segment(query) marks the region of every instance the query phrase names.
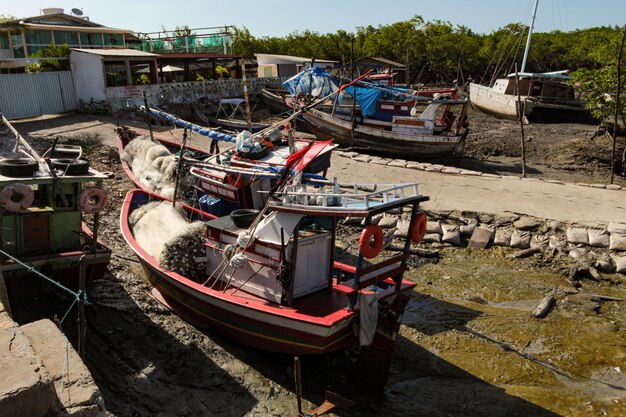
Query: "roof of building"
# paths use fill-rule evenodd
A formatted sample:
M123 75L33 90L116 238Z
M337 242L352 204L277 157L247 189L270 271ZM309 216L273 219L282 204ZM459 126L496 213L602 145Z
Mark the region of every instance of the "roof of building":
M338 61L316 59L314 58L301 57L285 55L263 54L255 54L257 61L259 65L286 64L300 64L309 63L314 60L316 63L331 64L336 64Z
M74 51L109 57L157 57L160 55L152 53L145 52L133 49L115 48L109 49L87 49L73 48L72 51Z
M385 58L379 57L368 57L370 56L366 57L360 58L354 61L355 65L359 63L360 61L369 60L377 61L385 65L401 68L405 68L405 64L402 64Z
M85 18L73 16L62 13L56 13L23 18L5 22L4 25L8 27L8 30L12 29L10 24L28 29L51 29L61 31L78 31L87 32L110 33L121 33L134 34L133 30L106 27L91 21Z

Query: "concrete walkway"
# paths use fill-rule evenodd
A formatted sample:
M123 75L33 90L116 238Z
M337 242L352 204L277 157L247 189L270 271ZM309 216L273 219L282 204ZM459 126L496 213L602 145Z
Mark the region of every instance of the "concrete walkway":
M496 214L506 212L512 212L568 222L626 222L626 190L617 191L578 186L571 184L556 184L529 179L509 178L493 178L448 174L361 162L334 153L328 177L336 176L343 182L376 183L395 183L418 182L422 193L432 199L423 206L431 210L462 210ZM23 134L32 134L54 137L96 138L103 144L116 147L118 139L114 131L115 119L92 120L88 117L69 114L58 117L44 117L16 122L15 127ZM195 134L190 137L193 144L208 147L210 140L203 136ZM155 132L156 136L181 137L182 128L163 133ZM142 130L146 125L139 120L128 124ZM170 128L156 125L154 131L165 130Z
M419 182L421 193L430 197L430 200L422 205L426 210L458 210L482 212L495 214L509 212L524 214L567 222L626 222L626 191L618 191L579 186L572 184L555 184L532 179L506 178L490 178L474 176L454 175L360 162L333 154L331 167L326 175L330 178L336 176L343 182L376 183L396 183Z

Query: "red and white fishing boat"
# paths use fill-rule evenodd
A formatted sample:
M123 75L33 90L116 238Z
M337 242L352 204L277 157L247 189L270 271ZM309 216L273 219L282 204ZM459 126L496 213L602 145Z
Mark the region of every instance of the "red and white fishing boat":
M121 229L126 242L137 255L154 289L155 296L178 314L199 327L208 327L244 344L265 350L293 354L320 354L358 346L359 356L359 374L367 376L372 385L386 384L391 359L402 316L414 284L404 279L411 240L419 242L425 231L425 215L419 212L419 204L429 198L419 194L417 184L378 186L374 192L362 192L356 184L345 193L337 182L321 187L297 183L280 187L251 225L243 224L241 218L227 215L192 225L204 232L201 257L193 258L204 266L201 274L185 276L162 266L159 260L172 255L170 242L162 246L167 249L153 248L154 237L144 245L143 222L149 209L171 203L159 203L147 206L152 196L140 190L130 191L124 201L121 214ZM381 227L371 223L373 216L403 207L411 211L412 220L402 254L381 252L384 238ZM335 242L339 218L362 217L364 225L358 253L349 262L336 260ZM183 215L188 219L197 218L198 212L185 206Z
M316 150L315 155L302 170L306 173L325 173L330 166L331 152L335 147L330 141L319 142L298 138L284 141L281 131L277 128L256 134L249 138L249 144L260 143L257 147L248 152L241 151L232 143L221 144L232 147L218 153L210 153L208 149L160 137L151 138L146 134L141 135L131 130L123 127L118 129L118 149L123 169L136 186L148 193L160 195L172 199L175 188L176 172L179 168L187 175L187 183L192 185L197 192L194 205L217 215L224 210L215 208L226 206L226 209L259 209L264 203L258 196L257 191L270 189L280 170L284 168L291 155L311 146ZM128 145L134 141L141 140L154 147L161 144L161 151L154 149L147 151L145 146ZM203 195L215 197L211 202L212 207L204 203L205 199L196 204ZM141 152L131 157L126 151L131 148L142 148ZM181 152L184 156L183 164L179 167L176 161ZM168 164L174 163L176 170L168 169ZM224 134L230 141L236 138ZM179 120L170 115L171 120ZM162 161L164 156L166 163L154 161ZM154 169L157 165L161 170Z

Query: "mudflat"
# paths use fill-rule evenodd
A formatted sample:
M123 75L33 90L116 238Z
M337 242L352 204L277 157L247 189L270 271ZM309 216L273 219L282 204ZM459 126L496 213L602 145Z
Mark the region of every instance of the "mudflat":
M304 362L305 410L323 402L324 388L344 394L357 402L355 406L336 412L342 416L597 416L626 414L626 337L622 327L626 319L624 277L616 274L602 275L600 280L582 279L573 282L558 259L539 256L520 260L509 259L511 248L480 250L441 248L437 262L412 256L408 278L418 283L404 317L387 389L381 393L355 392L341 382L336 370L311 357ZM114 128L118 123L145 129L142 121L71 114L13 123L19 132L43 147L54 138L84 144L87 157L98 170L113 172L115 177L105 183L111 199L101 218L101 239L114 250L107 277L89 288L87 364L101 390L111 416L158 415L185 416L239 416L296 415L291 358L239 346L213 333L202 333L165 309L150 296L150 289L139 266L118 231L121 198L132 186L114 155L117 138ZM360 182L421 182L423 193L433 197L428 209L471 210L483 212L549 210L543 217L554 218L565 211L573 217L592 212L594 220L610 221L613 212L600 211L610 205L624 211L626 192L515 179L474 178L481 186L453 182L466 177L369 164L334 156L330 174ZM582 125L529 125L536 150L528 153L529 175L535 178L554 179L569 183L603 183L608 177L609 137L591 138L596 128ZM518 124L477 115L468 142L468 158L459 163L465 168L506 175L519 175L515 143L519 143ZM548 293L558 300L550 313L540 320L530 313ZM337 243L343 250L353 245L361 230L348 228ZM570 192L592 192L594 204L578 212L582 199ZM158 135L180 137L183 130L155 125ZM555 205L560 190L572 200L571 210ZM16 314L26 321L35 313L29 305ZM72 319L64 322L70 339L76 334ZM209 145L204 138L192 134L192 143ZM511 198L502 198L504 191L495 184L505 184ZM524 209L522 202L532 198L541 199ZM587 162L579 159L579 151L588 156ZM539 191L540 183L554 187ZM61 314L69 305L60 304ZM615 183L626 185L621 177Z

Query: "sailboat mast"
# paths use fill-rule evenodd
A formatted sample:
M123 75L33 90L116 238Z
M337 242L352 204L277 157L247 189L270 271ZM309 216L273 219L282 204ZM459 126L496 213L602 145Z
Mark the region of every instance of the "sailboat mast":
M527 61L532 34L533 29L539 0L535 0L534 8L533 13L526 44L522 63L520 71L521 73L525 72L526 65Z

